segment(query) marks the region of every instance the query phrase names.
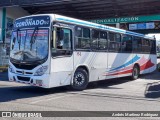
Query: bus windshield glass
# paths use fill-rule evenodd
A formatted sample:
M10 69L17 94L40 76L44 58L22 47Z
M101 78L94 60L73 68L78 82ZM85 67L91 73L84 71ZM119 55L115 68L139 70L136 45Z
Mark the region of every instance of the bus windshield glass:
M48 29L38 29L34 28L36 29L21 30L17 30L12 32L11 43L11 50L10 55L11 59L22 62L30 62L37 61L45 59L48 55L48 37L49 37L48 33Z

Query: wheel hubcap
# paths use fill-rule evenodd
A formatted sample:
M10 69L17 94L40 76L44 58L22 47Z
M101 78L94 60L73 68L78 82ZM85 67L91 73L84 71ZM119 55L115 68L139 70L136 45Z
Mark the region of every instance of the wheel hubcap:
M75 84L78 86L80 86L84 83L85 79L84 75L82 73L78 73L77 75L76 73L75 80Z

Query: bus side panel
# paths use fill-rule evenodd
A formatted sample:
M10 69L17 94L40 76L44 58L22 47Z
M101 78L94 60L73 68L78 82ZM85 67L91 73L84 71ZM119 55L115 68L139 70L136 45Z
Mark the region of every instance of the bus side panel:
M128 53L110 53L112 52L108 53L108 66L106 75L109 76L106 78L110 79L108 78L115 78L119 77L130 76L131 74L131 70L133 67L133 59L134 59L132 54Z
M156 55L150 54L139 54L140 58L141 57L139 61L138 62L140 66L140 74L144 74L152 72L155 70L156 70L157 60Z
M66 85L70 85L71 80L72 80L73 64L73 55L71 56L66 57L64 56L63 58L63 56L55 58L56 59L51 58L51 71L50 75L51 73L50 82L50 87L62 86Z
M106 74L107 66L107 52L95 52L93 58L91 65L90 76L90 81L102 80L106 79L105 72Z
M150 72L152 72L156 70L157 68L157 56L153 54L152 56L152 54L150 55L151 61L154 65L155 66L151 67Z
M143 74L153 72L156 68L156 55L146 54L141 54L119 53L118 54L114 53L108 53L108 78L112 78L128 76L132 75L132 70L135 64L137 63L139 65L140 69L140 74Z
M74 51L74 73L78 67L82 66L87 68L89 72L90 75L90 71L92 60L93 62L94 53L85 51Z
M103 52L87 52L79 51L75 51L74 54L74 66L75 70L80 66L85 66L89 71L89 81L94 81L104 79L106 79L106 76L104 75L106 71L107 65L107 53Z

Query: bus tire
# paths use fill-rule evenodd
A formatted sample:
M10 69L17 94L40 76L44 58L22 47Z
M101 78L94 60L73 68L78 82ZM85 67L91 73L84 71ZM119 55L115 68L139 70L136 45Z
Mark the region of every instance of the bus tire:
M73 90L79 90L77 91L83 90L87 87L89 79L88 74L86 70L82 68L79 68L75 71L73 79L73 84L71 86Z
M133 69L132 70L132 77L131 75L132 80L134 80L138 79L140 73L139 66L138 65L134 65Z

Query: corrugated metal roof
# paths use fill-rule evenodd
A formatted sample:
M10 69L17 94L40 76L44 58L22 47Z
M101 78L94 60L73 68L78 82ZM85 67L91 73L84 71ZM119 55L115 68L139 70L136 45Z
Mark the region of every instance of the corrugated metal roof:
M116 17L131 16L144 15L159 14L160 12L160 0L0 0L0 7L7 6L20 6L22 7L30 13L32 14L43 13L53 13L60 14L68 16L82 19L87 20L105 18Z

